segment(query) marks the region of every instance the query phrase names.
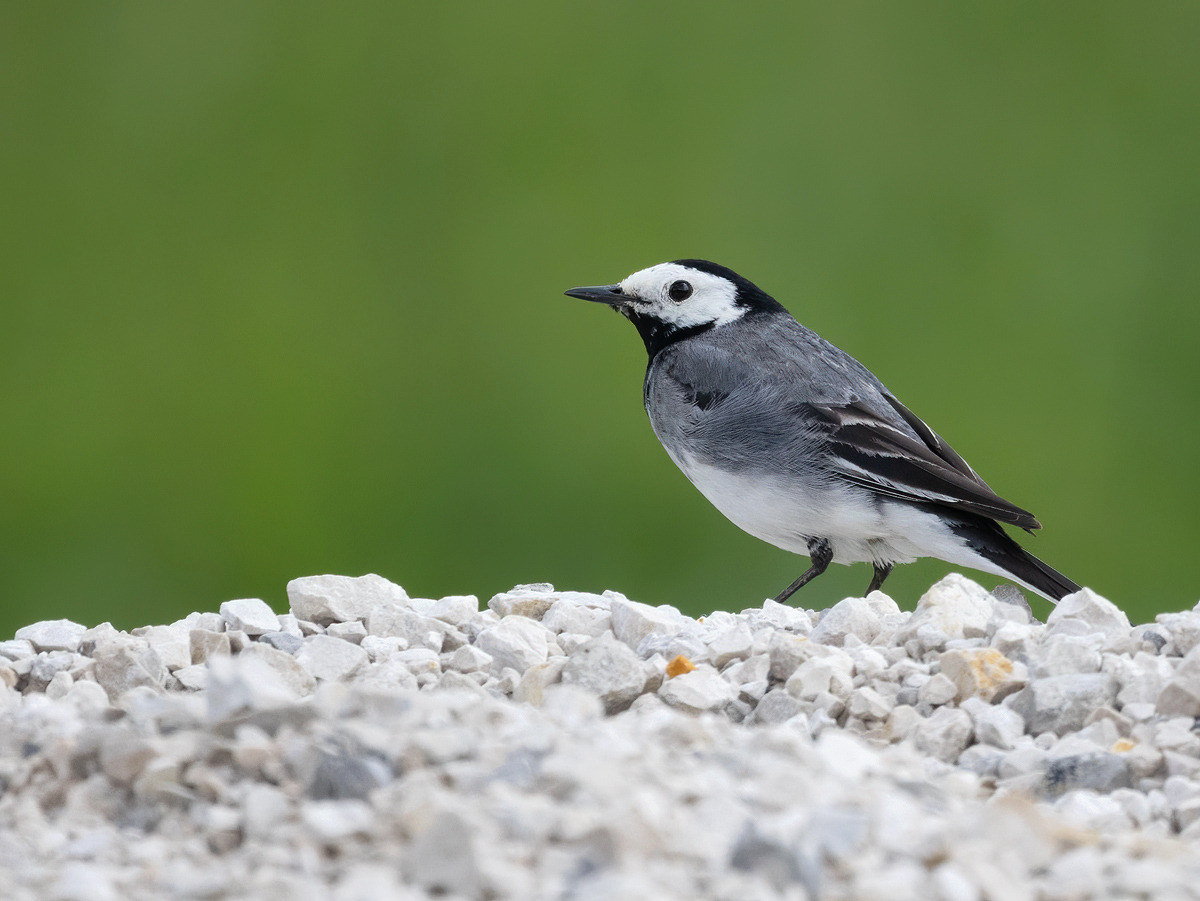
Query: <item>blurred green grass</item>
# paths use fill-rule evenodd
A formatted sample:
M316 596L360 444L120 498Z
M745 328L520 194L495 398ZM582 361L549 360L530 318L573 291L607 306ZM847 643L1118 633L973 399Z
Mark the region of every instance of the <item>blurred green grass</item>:
M4 353L0 357L0 634L37 619L65 617L126 627L169 620L233 597L261 596L282 610L287 579L316 572L380 572L417 594L490 593L533 579L678 605L692 613L754 605L789 582L808 562L757 542L720 518L658 448L639 404L644 351L627 323L560 293L682 255L714 258L761 284L806 323L865 362L1008 498L1035 511L1047 528L1028 547L1141 619L1195 604L1196 490L1200 228L1198 7L1182 4L652 4L363 4L348 7L270 4L5 6L0 12L0 160L6 196L0 276ZM830 572L799 599L819 608L864 588L870 574L861 567ZM888 588L907 607L949 567L931 560L896 571Z

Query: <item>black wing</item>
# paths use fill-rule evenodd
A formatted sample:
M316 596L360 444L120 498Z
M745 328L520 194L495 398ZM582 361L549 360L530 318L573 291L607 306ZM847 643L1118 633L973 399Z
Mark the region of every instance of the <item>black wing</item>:
M889 394L882 394L912 434L857 400L843 405L812 405L813 410L829 424L832 445L829 466L841 478L881 494L903 500L942 505L974 513L1029 530L1040 529L1040 524L1031 513L999 497L971 468L966 462L920 419Z

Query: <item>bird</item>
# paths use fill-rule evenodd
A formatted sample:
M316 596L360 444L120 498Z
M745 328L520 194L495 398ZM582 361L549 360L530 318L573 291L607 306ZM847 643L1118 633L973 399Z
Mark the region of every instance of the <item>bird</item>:
M730 269L707 260L681 259L636 271L616 284L571 288L565 295L610 306L633 324L645 345L648 361L643 382L644 405L657 438L678 468L721 513L744 531L779 548L810 557L810 566L774 599L782 603L833 564L871 563L873 570L867 593L880 589L894 566L927 556L1006 578L1056 603L1081 587L1028 552L1003 529L1001 523L1031 532L1042 526L1030 512L998 496L955 450L893 395L866 366L800 323L773 297Z

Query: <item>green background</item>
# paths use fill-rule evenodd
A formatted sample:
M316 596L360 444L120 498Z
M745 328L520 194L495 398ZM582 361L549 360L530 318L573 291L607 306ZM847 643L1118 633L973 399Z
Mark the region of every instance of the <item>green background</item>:
M737 531L683 479L653 438L639 400L645 354L631 326L604 309L560 296L568 286L609 282L662 260L698 255L733 267L778 297L799 319L865 362L1005 496L1037 513L1047 528L1026 546L1142 619L1197 602L1200 279L1200 5L1179 3L609 3L229 4L5 4L0 11L0 171L4 186L0 288L0 633L45 617L133 627L256 595L284 610L287 579L320 572L384 574L419 596L493 592L536 579L700 611L760 604L808 564ZM840 567L802 592L803 605L820 608L866 587L868 569ZM908 608L949 566L928 560L895 572L888 588Z

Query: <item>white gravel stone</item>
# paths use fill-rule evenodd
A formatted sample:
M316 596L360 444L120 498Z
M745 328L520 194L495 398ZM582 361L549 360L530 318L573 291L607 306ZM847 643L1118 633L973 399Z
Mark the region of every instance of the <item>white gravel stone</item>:
M1016 747L1025 731L1025 720L1019 713L1006 707L991 704L974 696L962 702L961 707L972 719L975 737L977 741L1005 750L1011 750Z
M596 694L609 714L626 709L644 689L647 679L642 660L624 643L608 634L591 640L576 651L566 662L561 676L565 683L577 685Z
M694 670L666 680L658 691L658 696L670 706L690 712L717 711L725 708L735 697L735 689L713 669L706 664Z
M321 678L298 657L265 644L257 643L245 649L238 657L243 662L253 659L261 661L275 673L286 687L298 697L305 697L313 693L317 684L316 679ZM319 637L315 637L310 641L316 641ZM332 642L337 639L327 639ZM336 676L328 678L340 678Z
M1156 702L1156 710L1159 714L1171 717L1182 716L1193 717L1200 716L1200 645L1189 651L1159 695Z
M355 578L335 575L312 576L293 580L286 587L292 614L299 620L325 625L357 619L365 620L372 610L383 604L404 604L409 598L403 588L375 574L370 574Z
M880 632L882 625L880 617L870 602L862 598L846 598L824 612L811 633L811 639L826 645L841 646L845 643L847 636L853 635L865 643L870 643Z
M206 630L192 629L189 633L190 661L193 664L200 664L206 662L210 656L229 656L232 652L230 639L227 633Z
M1111 602L1085 587L1080 591L1062 598L1051 612L1046 622L1047 632L1052 634L1066 626L1081 625L1086 628L1085 634L1101 634L1113 645L1128 641L1131 626L1127 616Z
M310 801L303 808L301 814L302 821L309 832L318 842L328 845L335 844L354 835L369 833L374 822L374 814L369 804L360 800L359 799Z
M479 599L473 595L457 595L443 597L435 602L430 608L428 612L430 616L451 625L458 625L466 621L479 612Z
M949 640L985 637L996 601L979 585L956 573L952 573L937 583L921 597L912 616L898 637L901 642L915 639L922 650L942 649Z
M998 701L1020 689L1028 681L1028 673L1024 664L1012 661L993 648L969 648L945 651L939 656L940 671L955 684L957 698L961 700L974 697L989 702Z
M39 622L18 629L14 636L17 641L28 641L35 651L77 651L87 627L67 619L59 619Z
M918 691L918 699L924 704L935 706L947 704L954 700L958 693L958 687L950 677L943 673L938 673L922 684Z
M949 707L940 707L918 727L915 733L915 740L918 748L933 757L948 762L955 760L966 748L972 736L973 724L970 715L962 709Z
M361 644L363 639L367 637L367 628L362 622L355 620L347 622L330 624L325 631L328 636L340 639L355 644Z
M123 634L105 635L96 642L92 654L95 664L95 677L111 699L116 699L133 688L146 687L160 691L165 685L168 672L159 656L144 639L138 639Z
M522 672L532 666L545 663L549 655L549 645L550 633L538 621L519 614L505 615L497 624L480 632L474 644L493 658L493 668L497 673L506 667Z
M683 630L688 621L676 608L668 605L655 607L618 596L610 599L611 624L615 636L636 651L644 640L651 635L674 635Z
M291 705L300 697L269 664L258 658L239 657L214 657L208 661L209 675L205 693L208 704L208 718L213 721L219 721L240 713L268 710Z
M1110 675L1089 673L1085 674L1053 676L1032 681L1012 698L1010 707L1024 717L1027 729L1032 734L1051 732L1061 735L1080 729L1091 712L1099 707L1110 706L1115 700L1117 685Z
M145 640L158 656L162 663L170 672L192 664L189 633L184 627L173 626L150 626L135 630L134 635Z
M349 679L368 664L368 653L361 646L327 635L315 635L305 641L304 646L292 657L285 655L318 680L323 681L335 681Z
M266 602L257 598L247 598L223 602L220 606L220 612L228 630L240 630L251 636L258 636L268 632L278 631L280 627L279 618Z

